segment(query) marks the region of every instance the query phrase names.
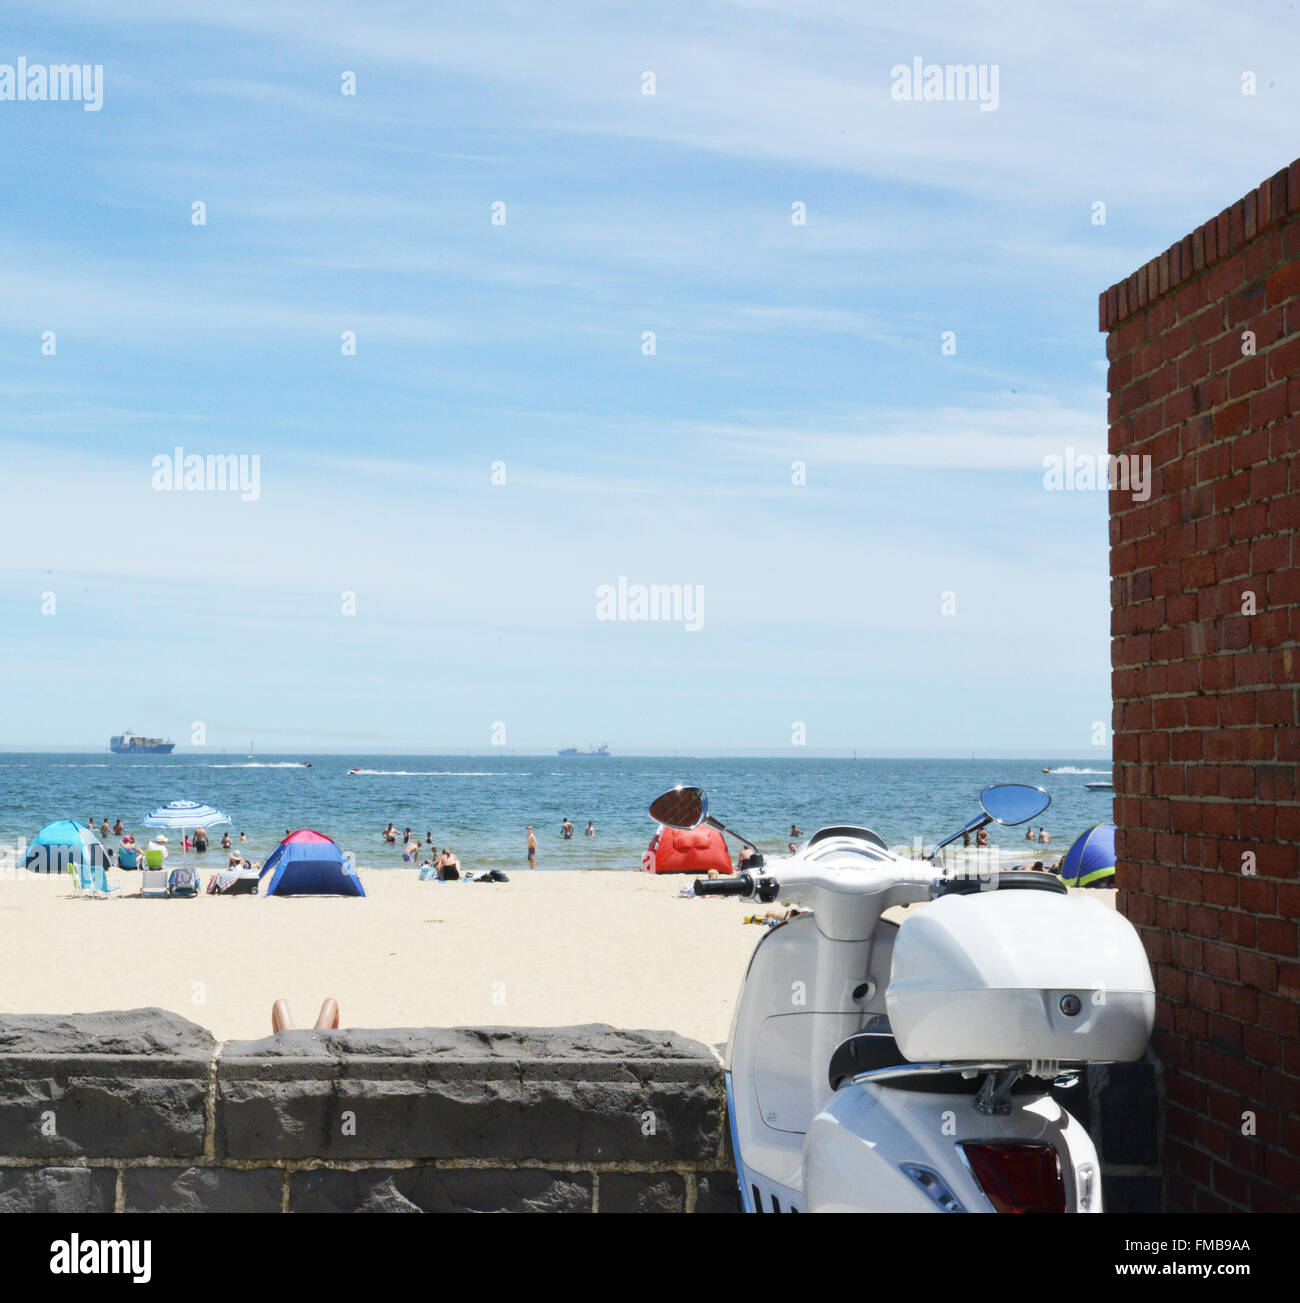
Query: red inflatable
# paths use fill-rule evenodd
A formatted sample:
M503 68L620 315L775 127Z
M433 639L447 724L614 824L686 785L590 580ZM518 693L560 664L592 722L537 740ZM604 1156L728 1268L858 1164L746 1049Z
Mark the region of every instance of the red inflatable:
M711 827L703 826L689 830L664 828L652 839L643 857L643 869L656 873L682 873L705 874L714 869L720 874L731 874L733 871L726 842L721 833Z

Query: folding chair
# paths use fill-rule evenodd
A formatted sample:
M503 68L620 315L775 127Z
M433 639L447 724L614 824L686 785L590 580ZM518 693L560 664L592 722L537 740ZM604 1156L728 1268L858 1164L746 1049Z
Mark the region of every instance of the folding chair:
M120 889L119 884L110 884L102 867L83 862L79 863L69 860L68 871L73 878L74 896L90 896L107 898L111 893Z
M146 897L166 897L168 893L167 888L167 873L164 867L164 852L160 849L147 849L144 854L145 866L142 871L139 895Z

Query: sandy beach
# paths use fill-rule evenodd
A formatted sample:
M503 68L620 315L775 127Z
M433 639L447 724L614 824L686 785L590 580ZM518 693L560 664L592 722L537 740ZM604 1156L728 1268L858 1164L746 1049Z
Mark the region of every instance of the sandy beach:
M339 999L344 1024L357 1027L488 1025L552 1026L600 1021L627 1028L669 1029L715 1045L727 1039L733 1001L761 928L741 923L744 916L767 908L746 900L678 898L691 877L622 873L515 873L508 884L423 883L412 873L363 871L366 899L201 896L178 900L136 898L137 875L115 872L125 888L108 900L73 897L67 877L20 876L0 881L0 924L6 939L0 966L0 1011L62 1013L157 1006L181 1014L225 1039L267 1036L273 1000L287 998L299 1025L311 1025L325 996ZM1113 891L1088 893L1113 903Z
M367 899L207 896L176 900L135 898L139 875L115 871L109 877L125 886L109 900L73 898L67 877L20 876L0 882L0 926L6 939L0 966L0 1010L60 1013L160 1006L209 1028L219 1039L269 1035L272 1001L286 997L299 1025L312 1025L324 996L338 998L344 1023L351 1026L560 1025L602 1021L627 1028L672 1029L712 1044L726 1040L734 997L760 929L740 922L757 907L746 900L677 898L688 878L629 873L513 873L508 884L422 883L413 872L362 872Z

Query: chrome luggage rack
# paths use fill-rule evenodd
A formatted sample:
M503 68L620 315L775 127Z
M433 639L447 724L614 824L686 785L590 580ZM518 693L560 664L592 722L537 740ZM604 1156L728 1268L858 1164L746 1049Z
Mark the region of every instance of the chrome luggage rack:
M955 1074L969 1079L981 1074L985 1076L973 1105L976 1111L985 1115L1002 1115L1010 1112L1010 1092L1023 1075L1048 1079L1057 1087L1067 1089L1076 1086L1080 1076L1077 1068L1063 1068L1059 1061L1033 1061L1014 1062L930 1062L905 1064L870 1070L854 1075L851 1080L854 1085L885 1084L892 1080L920 1078L926 1076Z

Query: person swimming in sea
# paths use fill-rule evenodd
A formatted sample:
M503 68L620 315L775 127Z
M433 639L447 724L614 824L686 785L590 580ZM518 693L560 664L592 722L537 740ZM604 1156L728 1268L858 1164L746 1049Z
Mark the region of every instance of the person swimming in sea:
M594 822L590 818L584 831L586 836L591 837L595 836Z
M563 839L568 840L572 838L574 831L574 826L566 815L561 827L561 831Z

